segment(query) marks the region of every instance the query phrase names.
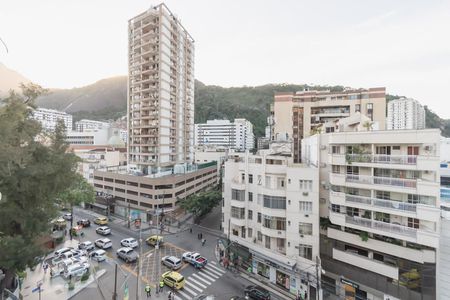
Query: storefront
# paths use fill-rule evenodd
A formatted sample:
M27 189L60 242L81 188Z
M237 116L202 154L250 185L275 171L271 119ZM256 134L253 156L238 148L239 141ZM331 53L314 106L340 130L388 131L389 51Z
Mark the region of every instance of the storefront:
M268 279L270 278L270 266L267 265L262 262L256 261L256 266L257 274Z
M290 276L278 270L276 270L276 284L281 287L287 290L290 290L290 286L291 284L290 280Z

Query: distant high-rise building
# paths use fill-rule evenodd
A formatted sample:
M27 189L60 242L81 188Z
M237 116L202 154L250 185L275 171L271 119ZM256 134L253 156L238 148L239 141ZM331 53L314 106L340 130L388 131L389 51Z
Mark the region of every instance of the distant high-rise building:
M425 109L417 100L409 98L402 98L389 101L387 111L387 130L421 129L425 129Z
M67 131L72 131L72 115L68 114L64 112L51 109L42 108L38 108L33 111L33 118L41 123L43 129L49 131L54 131L59 120L63 121Z
M92 130L99 129L97 130L109 128L110 126L110 124L106 122L97 121L93 120L82 119L82 120L75 122L75 130L79 132L82 132L88 130Z
M342 92L308 90L295 93L276 93L273 107L271 107L274 124L272 132L272 139L279 140L288 140L293 142L294 162L300 162L301 157L301 140L304 138L319 132L332 132L334 126L326 127L323 123L329 123L352 115L358 112L368 117L376 126L380 130L385 130L386 108L386 103L385 88L370 88L353 90L347 89Z
M200 145L221 146L229 149L242 150L249 150L254 148L254 140L253 127L252 123L245 119L235 119L233 123L228 120L209 120L205 123L195 124L195 144Z
M191 163L193 159L194 119L194 40L164 3L151 8L131 19L128 26L129 42L128 121L128 163L135 166L145 173L152 173L169 168L177 164Z

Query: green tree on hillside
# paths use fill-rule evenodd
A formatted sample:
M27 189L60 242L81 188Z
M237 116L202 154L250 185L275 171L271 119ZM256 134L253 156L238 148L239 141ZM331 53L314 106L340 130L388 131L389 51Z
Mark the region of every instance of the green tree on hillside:
M38 122L30 118L34 107L34 99L43 92L42 88L33 84L22 86L23 91L21 95L11 92L8 98L1 100L0 107L0 189L2 196L0 203L0 268L4 270L6 276L0 288L11 287L16 272L24 270L35 263L35 257L42 255L42 250L36 242L39 238L50 233L50 221L58 214L55 199L63 198L73 186L73 182L80 182L76 171L78 159L74 154L68 153L63 129L59 127L55 134L44 133ZM87 190L76 196L89 201L93 195Z

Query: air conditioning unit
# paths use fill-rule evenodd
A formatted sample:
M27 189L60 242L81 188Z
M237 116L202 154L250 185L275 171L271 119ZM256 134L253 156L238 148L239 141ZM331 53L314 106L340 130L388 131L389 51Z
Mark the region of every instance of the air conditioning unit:
M433 150L433 146L429 145L428 145L423 148L427 151L429 151Z
M425 174L431 174L431 171L427 170L426 169Z
M308 218L310 216L308 214L304 214L306 215L304 216Z
M300 234L300 237L303 238L305 236L302 234Z
M303 192L303 196L308 196L310 194L307 192Z

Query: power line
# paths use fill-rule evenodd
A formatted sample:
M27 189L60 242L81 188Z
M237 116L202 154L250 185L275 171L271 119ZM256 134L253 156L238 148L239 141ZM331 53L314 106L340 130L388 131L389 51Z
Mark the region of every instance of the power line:
M8 47L7 46L5 42L0 38L0 42L2 42L2 44L3 44L5 48L7 53L9 53Z

